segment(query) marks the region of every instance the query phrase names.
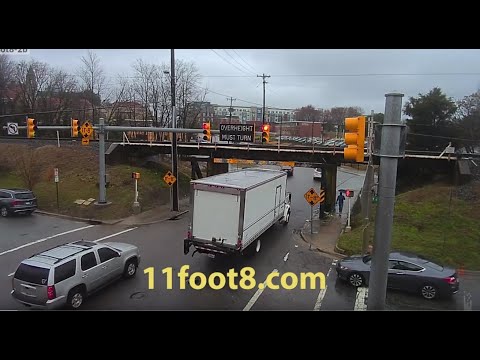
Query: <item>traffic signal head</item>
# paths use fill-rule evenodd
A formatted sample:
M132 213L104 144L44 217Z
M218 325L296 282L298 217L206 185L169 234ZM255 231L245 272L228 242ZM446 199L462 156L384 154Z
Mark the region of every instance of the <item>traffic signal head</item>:
M71 122L71 136L74 137L78 137L78 134L80 130L80 125L79 120L75 119L72 119Z
M203 140L210 141L211 139L211 132L210 123L208 122L204 122L202 126L203 130Z
M354 191L352 190L345 190L345 193L346 197L353 197L354 195Z
M270 138L270 125L266 124L265 123L262 127L262 143L264 143L269 142Z
M344 148L344 160L353 160L357 162L364 162L364 150L365 132L366 116L358 116L360 117L349 118L345 118L345 136L344 140L348 147Z
M27 136L28 138L32 138L36 136L36 132L38 128L37 125L36 120L32 118L27 118Z

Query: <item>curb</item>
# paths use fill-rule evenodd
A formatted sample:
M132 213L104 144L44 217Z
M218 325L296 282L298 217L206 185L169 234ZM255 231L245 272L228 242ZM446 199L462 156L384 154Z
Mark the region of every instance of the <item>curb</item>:
M78 217L71 216L62 214L48 212L40 210L36 210L35 212L41 214L49 216L84 222L94 225L114 225L120 223L128 218L113 220L108 220L90 219ZM137 226L148 225L162 222L164 221L173 220L186 213L190 210L186 210L181 212L180 212L169 217L149 222L129 224L129 226Z
M345 257L347 256L341 253L333 252L323 250L315 246L314 248L319 252L333 256L338 257ZM303 232L301 229L300 234L301 237L306 243L311 244L306 238ZM337 246L335 246L335 250L337 250Z
M149 222L137 223L129 224L129 226L138 226L149 225L158 223L170 220L174 220L183 215L189 212L189 210L185 210L183 211L182 211L169 217Z
M35 212L41 214L49 216L57 217L62 218L84 222L95 225L101 224L112 225L116 224L124 220L125 219L109 220L90 219L84 218L71 216L63 214L53 213L45 211L40 210L36 210Z

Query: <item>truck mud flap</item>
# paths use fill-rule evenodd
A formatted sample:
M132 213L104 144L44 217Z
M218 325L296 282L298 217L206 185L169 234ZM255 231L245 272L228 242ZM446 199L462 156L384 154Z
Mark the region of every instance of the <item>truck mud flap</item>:
M190 240L186 239L184 239L184 253L186 256L189 252L190 247L192 244L192 242Z

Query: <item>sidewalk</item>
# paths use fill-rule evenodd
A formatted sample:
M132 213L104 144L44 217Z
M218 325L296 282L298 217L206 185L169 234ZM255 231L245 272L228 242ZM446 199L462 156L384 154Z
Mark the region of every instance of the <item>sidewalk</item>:
M339 237L346 225L347 220L347 216L344 212L340 218L338 214L332 215L327 215L326 213L325 219L319 220L318 213L314 215L312 225L309 220L305 224L300 234L302 238L314 248L321 252L333 257L338 258L345 257L337 247L337 241ZM311 224L313 230L313 234L311 234Z
M39 210L35 211L40 214L63 218L71 220L81 221L92 224L116 225L118 224L126 226L136 226L153 224L175 218L189 212L189 198L179 199L179 212L171 211L171 205L169 204L162 205L146 211L121 219L108 220L90 219L77 217L73 217L68 215L53 213Z

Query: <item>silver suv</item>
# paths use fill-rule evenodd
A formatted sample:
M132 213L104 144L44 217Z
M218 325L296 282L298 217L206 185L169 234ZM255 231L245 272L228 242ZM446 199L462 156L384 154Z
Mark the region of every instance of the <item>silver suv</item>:
M100 244L86 241L79 241L59 246L32 256L21 262L13 277L11 295L18 301L28 306L51 309L66 306L71 309L78 309L83 303L86 296L110 283L119 277L129 278L135 276L140 260L140 255L136 246L123 243L109 242Z

